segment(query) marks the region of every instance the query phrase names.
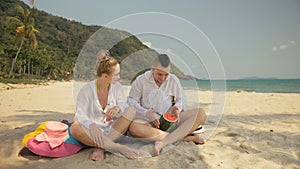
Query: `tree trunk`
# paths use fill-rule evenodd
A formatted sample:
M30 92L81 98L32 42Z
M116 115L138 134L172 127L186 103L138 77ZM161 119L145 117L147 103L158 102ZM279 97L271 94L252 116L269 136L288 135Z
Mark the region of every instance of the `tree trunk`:
M30 67L31 69L30 64L30 57L28 60L28 80L30 77Z
M26 60L25 63L23 67L23 73L21 69L21 71L18 71L22 74L26 74Z
M33 66L34 68L33 61L31 64L31 75L35 74L34 73Z
M15 63L20 52L23 45L24 40L25 36L24 34L23 37L22 37L20 46L16 54L14 59L13 59L10 71L8 77L9 79L11 77L14 67Z
M26 59L20 63L23 64L23 70L22 74L26 75Z

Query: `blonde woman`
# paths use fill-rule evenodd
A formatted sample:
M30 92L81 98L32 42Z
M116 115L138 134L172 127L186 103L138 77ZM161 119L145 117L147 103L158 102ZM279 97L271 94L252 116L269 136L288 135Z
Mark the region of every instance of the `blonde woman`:
M120 153L130 159L139 157L139 152L126 146L113 142L118 138L124 134L128 129L132 121L135 117L135 112L134 108L128 106L121 85L118 81L120 78L120 64L113 58L108 56L108 52L103 52L99 52L100 58L98 54L97 74L97 78L84 86L79 92L76 106L75 121L71 127L71 132L74 137L84 144L95 148L91 157L92 160L104 160L104 150Z

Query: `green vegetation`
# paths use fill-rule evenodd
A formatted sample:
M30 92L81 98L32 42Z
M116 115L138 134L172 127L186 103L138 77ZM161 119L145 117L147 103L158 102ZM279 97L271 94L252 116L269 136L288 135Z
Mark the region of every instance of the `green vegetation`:
M30 11L29 9L24 10L24 8L20 6L16 6L16 10L19 15L16 17L9 17L11 16L6 17L6 25L9 26L5 29L8 31L15 33L15 45L19 45L18 50L12 62L11 68L8 77L9 78L11 77L17 58L23 46L25 39L28 39L30 43L31 41L32 43L32 48L36 50L37 44L37 40L35 34L39 32L39 31L34 28L33 23L33 17L34 9L33 7ZM27 71L28 69L28 74L30 74L30 56L28 59L28 66Z
M28 6L19 0L1 0L0 7L0 32L1 36L0 43L0 78L3 83L11 76L12 79L41 79L45 80L49 77L56 80L66 79L67 72L70 72L75 78L87 80L94 77L94 69L93 64L95 56L100 49L108 49L113 57L114 57L121 63L122 69L121 75L123 79L130 81L137 73L151 66L152 60L155 56L158 53L144 45L134 36L127 32L94 25L87 26L75 21L55 16ZM174 67L172 71L181 78L184 77L181 71ZM12 63L14 65L10 75L10 71ZM93 34L101 29L101 33ZM132 59L127 59L129 55Z
M35 33L38 44L35 50L31 47L32 43L31 38L27 39L24 39L23 49L19 51L18 58L15 63L15 68L12 75L13 78L20 78L24 79L29 78L35 78L46 79L48 76L52 79L60 80L65 78L67 72L72 72L75 65L76 58L85 42L94 32L100 28L100 26L85 26L77 22L68 20L60 17L53 16L42 11L31 9L25 4L18 0L3 0L0 5L0 17L1 15L0 24L1 24L0 31L2 37L0 41L0 78L8 78L13 58L17 55L18 49L21 43L15 43L16 37L20 36L15 31L11 31L14 27L10 18L14 18L22 20L22 16L17 9L23 9L24 13L30 11L30 15L26 25L39 30L39 33Z

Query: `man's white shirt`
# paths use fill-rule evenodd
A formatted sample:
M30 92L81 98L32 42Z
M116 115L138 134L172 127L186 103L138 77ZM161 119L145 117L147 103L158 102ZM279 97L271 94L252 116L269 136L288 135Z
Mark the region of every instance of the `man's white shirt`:
M139 76L137 78L133 83L127 100L129 104L134 107L137 113L137 117L141 117L145 116L147 110L151 109L151 108L162 114L166 112L171 108L172 104L172 97L174 96L176 99L176 103L175 105L179 108L179 112L184 109L186 102L186 98L183 90L179 80L176 76L170 73L165 81L158 87L153 77L153 72L150 70Z

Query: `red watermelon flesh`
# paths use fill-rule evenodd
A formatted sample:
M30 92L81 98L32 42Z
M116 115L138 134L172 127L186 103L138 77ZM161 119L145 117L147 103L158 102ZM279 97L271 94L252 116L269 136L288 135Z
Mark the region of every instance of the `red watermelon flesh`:
M164 119L170 122L176 122L177 120L176 116L174 114L170 113L164 113L163 115Z

